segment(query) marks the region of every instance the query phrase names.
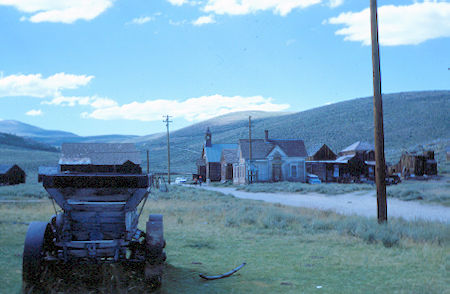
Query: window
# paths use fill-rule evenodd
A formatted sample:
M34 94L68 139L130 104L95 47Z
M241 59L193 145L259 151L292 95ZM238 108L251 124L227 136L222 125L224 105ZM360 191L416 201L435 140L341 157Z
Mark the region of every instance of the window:
M291 177L296 178L297 178L297 165L291 165Z

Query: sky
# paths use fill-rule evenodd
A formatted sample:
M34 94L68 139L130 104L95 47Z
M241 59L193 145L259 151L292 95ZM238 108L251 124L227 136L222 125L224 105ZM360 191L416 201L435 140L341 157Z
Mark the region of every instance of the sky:
M47 129L63 130L83 135L120 134L143 135L165 131L163 115L172 115L171 129L176 129L229 112L251 110L297 112L341 101L373 95L369 8L370 0L89 0L0 0L0 119L13 119ZM383 93L410 91L450 89L450 1L398 0L378 0L378 7L382 89Z

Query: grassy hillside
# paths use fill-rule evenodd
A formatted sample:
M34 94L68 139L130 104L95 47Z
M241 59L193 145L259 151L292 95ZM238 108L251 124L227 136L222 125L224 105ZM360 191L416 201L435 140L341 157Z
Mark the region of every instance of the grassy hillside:
M44 143L38 142L34 140L21 137L9 134L4 133L0 133L0 144L6 146L23 148L27 149L38 150L54 152L58 151L58 149L52 146L48 145Z
M372 97L366 97L342 102L297 113L257 118L253 118L253 138L263 138L265 129L269 130L269 137L282 139L295 138L302 138L307 146L326 143L336 152L358 140L373 142L373 110ZM450 107L450 91L426 91L389 94L384 95L384 113L385 143L387 159L393 162L397 160L403 150L413 149L418 150L424 147L438 148L442 153L450 138L450 116L447 111ZM240 119L228 121L224 119L213 119L187 127L171 133L171 153L173 169L179 171L195 171L195 160L199 157L206 127L211 127L213 143L232 143L248 136L248 118L247 114ZM162 170L166 168L167 155L166 146L166 139L163 135L140 145L142 149L151 149L150 159L152 170Z

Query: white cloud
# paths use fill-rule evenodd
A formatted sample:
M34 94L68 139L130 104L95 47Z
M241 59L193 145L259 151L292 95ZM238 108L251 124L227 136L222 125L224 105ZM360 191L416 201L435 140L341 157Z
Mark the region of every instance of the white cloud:
M393 5L386 5L378 8L379 30L379 36L380 44L385 46L408 45L416 45L431 39L446 37L450 37L450 2L424 1L426 2L417 2L410 5L397 6ZM358 12L349 12L343 13L338 16L329 19L327 23L334 24L343 24L345 28L336 31L336 35L343 35L345 41L351 41L360 42L365 45L371 45L370 24L370 10L368 8Z
M194 25L197 26L201 26L207 24L211 24L216 22L213 15L210 15L206 16L202 16L197 19L191 23Z
M63 96L58 96L49 101L43 101L42 104L62 106L66 106L73 107L78 105L85 106L90 106L97 109L117 106L117 102L111 99L95 96L89 97L91 96L73 96L69 97Z
M149 16L145 16L143 17L135 18L130 22L128 23L130 24L134 24L141 25L151 21L154 21L155 19L155 17Z
M246 97L238 96L225 96L217 95L197 97L199 98L191 98L183 101L171 100L148 100L144 102L133 102L128 104L98 109L90 113L83 113L82 116L86 118L91 118L104 120L123 119L128 120L151 121L159 121L162 115L169 114L175 118L183 118L189 121L198 121L237 111L257 110L264 111L280 111L288 109L291 106L287 104L276 104L272 102L272 98L265 98L261 96Z
M169 2L173 5L178 6L180 6L189 2L188 0L166 0Z
M39 116L43 115L43 112L39 109L40 110L31 109L33 110L29 110L28 112L24 113L29 116Z
M32 22L51 22L72 23L80 19L88 21L94 19L110 7L111 7L114 0L34 0L0 0L0 5L8 6L12 6L20 11L31 15L27 19ZM21 16L21 20L26 19Z
M67 74L65 73L58 73L43 79L42 74L32 74L26 75L20 74L0 77L0 97L11 96L25 96L40 97L40 98L52 96L59 96L61 90L70 89L77 89L78 87L87 85L94 77L92 76Z
M345 0L329 0L328 6L332 8L334 8L342 5L344 1Z
M210 12L221 15L223 14L236 15L243 15L253 13L260 11L271 11L282 16L285 16L290 13L293 9L300 8L304 8L321 3L324 0L209 0L203 8L204 12Z

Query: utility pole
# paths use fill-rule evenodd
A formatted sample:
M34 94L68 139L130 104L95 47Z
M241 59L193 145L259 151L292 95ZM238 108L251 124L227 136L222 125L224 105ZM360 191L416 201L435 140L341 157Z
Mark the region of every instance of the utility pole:
M147 156L147 174L149 174L149 151L147 148L146 152Z
M170 146L169 127L169 123L173 122L169 119L172 116L167 115L162 117L166 118L164 119L166 120L162 121L166 123L167 131L167 145L168 163L168 172L167 170L168 178L168 184L170 184Z
M251 116L249 116L249 177L249 183L252 183L253 181L253 177L252 160L252 145L251 128Z
M377 0L370 0L371 29L372 45L373 84L374 92L374 97L373 101L374 105L374 123L375 155L376 165L375 172L377 191L377 207L378 209L377 214L379 223L383 223L387 222L387 212L386 189L386 185L385 181L386 171L384 151L384 142L383 117L381 83L380 62L379 47L378 32L377 9Z

